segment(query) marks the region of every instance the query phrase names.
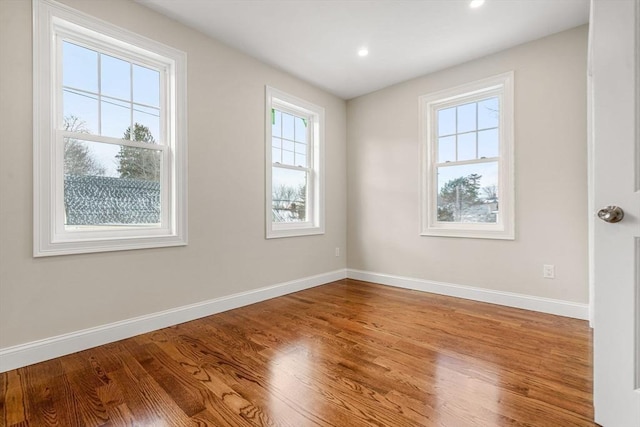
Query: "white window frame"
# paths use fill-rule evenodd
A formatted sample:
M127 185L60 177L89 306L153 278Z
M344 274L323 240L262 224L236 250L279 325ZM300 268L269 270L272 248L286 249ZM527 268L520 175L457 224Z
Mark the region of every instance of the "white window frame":
M51 0L33 0L34 123L34 257L187 245L187 174L186 95L186 54L182 52L93 17ZM63 143L65 136L71 135L62 128L62 39L145 66L159 70L161 75L161 109L164 113L161 124L164 143L152 147L162 152L163 166L161 177L161 226L65 227L64 200ZM83 134L83 140L116 144L116 139L103 136ZM118 140L117 144L145 148L150 147L141 142Z
M420 131L421 145L421 226L420 235L427 236L502 239L515 240L514 185L514 74L513 71L448 89L424 95L419 98ZM499 157L494 159L498 161L498 197L500 209L497 223L466 223L437 221L437 198L438 194L437 183L437 110L476 101L493 96L498 96L500 102L499 131Z
M266 104L265 109L265 181L266 209L265 213L266 223L266 239L324 234L325 229L324 210L324 108L311 103L272 87L266 86L265 91ZM307 211L306 222L272 222L272 169L274 165L272 158L272 112L274 108L306 119L309 127L308 168L290 167L290 169L303 170L308 170L307 201Z

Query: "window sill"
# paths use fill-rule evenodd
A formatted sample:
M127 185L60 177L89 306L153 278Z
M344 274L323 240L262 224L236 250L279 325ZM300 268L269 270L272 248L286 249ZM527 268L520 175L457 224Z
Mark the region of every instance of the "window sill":
M288 227L284 228L280 227L268 230L267 229L266 238L270 239L292 237L308 236L313 235L320 235L324 234L324 227L307 227L303 228L299 227Z
M481 239L515 240L515 234L513 230L505 230L501 228L486 229L474 228L465 229L441 228L434 228L436 227L423 230L420 234L421 236L440 237L474 238Z
M104 252L156 248L178 246L187 246L187 238L183 236L168 235L170 236L139 237L131 238L120 238L96 240L97 239L82 241L78 240L62 242L35 242L33 257L40 257Z

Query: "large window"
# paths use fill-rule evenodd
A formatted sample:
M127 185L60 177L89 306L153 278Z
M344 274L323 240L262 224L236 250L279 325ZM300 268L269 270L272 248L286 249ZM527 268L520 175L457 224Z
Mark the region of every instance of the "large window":
M266 87L266 166L267 170L266 191L267 195L266 218L267 238L320 234L324 232L323 206L323 131L324 109L275 89Z
M185 108L185 57L183 53L105 23L49 0L37 0L34 4L34 155L35 222L34 255L40 256L178 245L186 244L186 136L184 120Z
M421 97L420 108L422 126L423 162L422 187L422 235L508 239L514 239L513 180L513 72Z

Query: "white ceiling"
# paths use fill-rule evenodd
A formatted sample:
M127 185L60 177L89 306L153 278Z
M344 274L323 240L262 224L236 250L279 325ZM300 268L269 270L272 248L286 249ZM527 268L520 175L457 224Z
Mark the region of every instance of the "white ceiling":
M348 99L520 44L587 23L589 14L589 0L489 0L477 10L469 8L469 0L135 0L140 3L199 30L235 48L324 89L344 99ZM368 47L370 54L362 59L356 52L363 46Z

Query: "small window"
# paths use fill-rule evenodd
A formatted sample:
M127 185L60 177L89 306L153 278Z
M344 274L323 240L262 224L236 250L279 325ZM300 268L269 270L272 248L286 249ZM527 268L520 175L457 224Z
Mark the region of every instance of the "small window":
M38 0L34 5L36 32L34 39L34 87L37 100L34 108L35 196L34 256L39 256L182 245L186 244L186 136L184 120L185 57L183 53L110 25L48 0Z
M421 97L420 104L423 155L422 192L422 235L437 236L514 239L513 176L513 72L502 75Z
M320 234L324 233L323 202L323 131L324 109L275 89L266 87L266 167L267 171L266 194L267 203L266 210L266 218L267 238Z

